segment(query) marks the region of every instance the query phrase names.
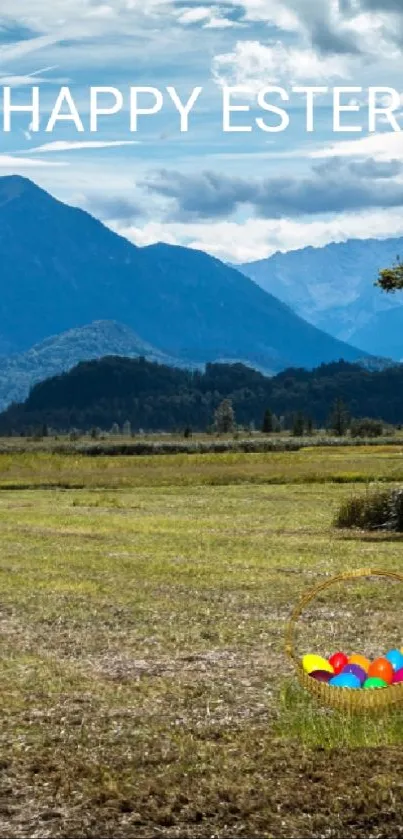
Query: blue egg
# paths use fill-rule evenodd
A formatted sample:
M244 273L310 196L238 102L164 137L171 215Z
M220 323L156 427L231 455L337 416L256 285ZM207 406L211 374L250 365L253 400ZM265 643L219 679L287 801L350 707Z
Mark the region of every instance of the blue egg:
M395 672L403 668L403 654L397 649L392 649L387 653L385 657L392 665L393 669Z
M351 673L340 673L332 678L328 683L331 687L332 686L343 688L361 688L361 683L358 677Z

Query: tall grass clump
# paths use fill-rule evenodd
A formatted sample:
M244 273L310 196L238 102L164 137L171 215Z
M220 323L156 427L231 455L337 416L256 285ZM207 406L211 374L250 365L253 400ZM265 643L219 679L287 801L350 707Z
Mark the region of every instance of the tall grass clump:
M343 502L336 516L334 523L337 528L355 528L363 530L382 530L398 532L403 532L403 488L393 488L391 489L377 489L369 491L363 495L352 496Z
M342 747L353 748L368 748L403 745L403 712L399 707L386 709L375 713L368 711L364 713L355 713L330 709L319 705L298 684L289 679L282 684L279 699L279 710L274 726L276 735L283 740L299 741L309 748L321 747L329 750Z

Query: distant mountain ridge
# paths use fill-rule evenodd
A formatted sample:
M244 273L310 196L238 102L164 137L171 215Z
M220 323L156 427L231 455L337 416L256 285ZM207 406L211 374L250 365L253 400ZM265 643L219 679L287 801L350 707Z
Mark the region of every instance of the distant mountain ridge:
M265 292L241 273L200 251L162 244L139 248L106 227L84 211L63 204L25 178L11 176L0 178L0 351L22 353L49 337L99 321L114 321L127 326L162 353L185 363L202 363L218 359L237 359L273 372L291 365L309 367L341 358L352 361L362 356L362 352L331 337L307 323L276 298Z
M84 327L70 330L60 335L52 336L24 353L16 354L9 357L0 357L0 410L4 410L11 402L20 402L24 401L33 385L53 376L69 370L76 366L80 361L98 359L109 355L127 357L135 357L142 356L149 360L177 367L183 366L182 362L164 354L142 340L127 326L111 321L98 321Z
M370 239L333 243L320 248L309 247L284 253L277 253L267 259L236 266L265 290L277 296L301 316L319 328L323 329L341 340L347 341L373 354L398 360L403 359L403 295L387 295L374 286L379 270L392 264L399 255L403 255L403 238L391 238L384 240Z

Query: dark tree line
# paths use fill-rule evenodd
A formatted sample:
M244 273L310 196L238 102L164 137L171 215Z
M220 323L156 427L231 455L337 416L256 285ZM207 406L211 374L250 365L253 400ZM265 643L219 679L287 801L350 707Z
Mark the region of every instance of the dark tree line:
M83 362L69 372L52 378L35 386L24 404L12 406L0 416L0 434L31 433L33 429L44 427L64 431L76 428L87 431L96 428L108 430L116 423L121 429L124 424L134 432L140 429L155 431L191 430L200 431L213 426L218 408L224 400L230 400L236 423L242 426L254 425L268 433L286 428L297 433L303 426L306 434L314 427L327 427L332 414L334 428L338 423L342 433L347 416L358 418L378 418L395 425L403 423L403 364L376 373L343 361L321 366L313 371L295 368L287 370L271 378L241 364L207 364L205 371L186 371L137 359L109 357L97 361ZM227 413L226 423L232 427L231 416Z

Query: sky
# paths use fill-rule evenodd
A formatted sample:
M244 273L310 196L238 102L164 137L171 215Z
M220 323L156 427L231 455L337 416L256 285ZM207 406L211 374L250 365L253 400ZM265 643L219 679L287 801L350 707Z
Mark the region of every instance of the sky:
M214 3L181 0L19 0L14 4L0 0L0 88L11 87L12 104L28 103L33 85L39 86L41 110L40 130L34 132L29 113L13 113L11 132L1 134L0 175L19 174L29 177L61 200L85 209L139 246L161 241L201 249L234 264L263 258L275 252L355 238L403 236L403 137L380 120L375 133L367 132L367 88L386 85L402 92L401 71L403 44L403 0L231 0ZM315 98L315 132L306 133L304 98L292 92L287 107L290 123L284 132L271 133L260 130L254 120L265 115L257 106L257 90L272 85L291 90L295 86L358 86L363 92L345 99L362 110L344 118L363 129L358 133L334 134L331 101L326 95ZM116 87L123 93L123 108L116 115L100 117L97 134L90 132L90 87ZM156 87L163 93L163 107L155 116L140 116L136 133L130 130L130 87ZM224 86L245 86L251 91L236 100L250 106L250 113L233 116L234 124L251 124L251 132L222 132L222 103ZM62 85L70 88L85 130L80 133L71 122L58 122L51 134L44 131ZM181 133L179 116L166 88L173 87L185 103L195 86L203 89L190 114L188 133ZM153 102L151 95L142 94L144 106Z

